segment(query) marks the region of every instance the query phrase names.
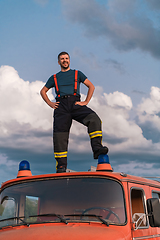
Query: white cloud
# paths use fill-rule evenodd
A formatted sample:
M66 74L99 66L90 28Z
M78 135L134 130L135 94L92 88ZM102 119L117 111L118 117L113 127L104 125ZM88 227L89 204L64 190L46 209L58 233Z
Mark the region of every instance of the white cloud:
M2 180L3 182L8 180L12 178L15 178L18 171L18 165L15 161L11 160L8 160L8 159L7 155L3 154L0 153L0 185Z
M144 112L148 114L154 114L160 112L160 88L152 86L151 88L150 97L151 98L144 98L141 104L139 104L138 108L140 112Z
M13 167L18 165L13 161L11 160L8 160L7 156L3 154L0 154L0 164L1 166L4 165L8 167Z
M130 162L123 164L116 164L115 168L114 166L114 171L119 172L123 172L129 174L140 176L146 176L144 177L155 176L159 176L159 168L155 168L154 170L154 163L144 163L143 161L143 163L136 161L130 161ZM152 168L152 172L151 170Z
M31 83L20 78L17 72L13 67L7 66L0 66L0 89L1 99L0 103L1 115L1 123L8 123L16 120L20 124L30 124L34 128L42 128L47 130L51 128L51 120L52 122L51 109L47 108L45 104L41 98L39 93L41 88L44 84L43 82L37 81ZM55 99L54 98L50 91L49 95L51 99ZM6 131L4 127L4 134Z
M53 111L45 104L40 95L40 90L44 84L43 82L37 81L31 83L20 78L17 72L13 67L7 66L0 66L0 93L1 97L0 106L1 111L0 128L1 135L0 138L0 148L5 149L3 152L9 149L16 150L20 150L24 149L29 151L38 152L46 152L50 149L52 149L52 129ZM49 97L54 100L54 97L49 90Z
M132 106L132 102L130 97L120 92L116 91L117 92L106 94L105 92L104 94L107 104L111 107L120 107L125 108L129 110L131 110Z
M108 136L108 142L106 139L105 144L109 146L111 152L131 152L140 151L139 146L141 146L141 151L143 151L151 145L151 142L146 140L143 136L141 128L134 121L130 119L129 113L132 108L132 102L130 97L120 92L115 92L112 94L105 94L107 93L96 95L91 102L90 106L98 113L102 120L103 128L103 134ZM109 140L112 137L112 144ZM117 144L117 139L121 140Z
M148 98L143 98L142 102L138 105L138 113L139 121L142 125L143 124L146 122L150 122L154 128L158 128L156 129L160 131L160 88L152 86L151 88L150 97Z

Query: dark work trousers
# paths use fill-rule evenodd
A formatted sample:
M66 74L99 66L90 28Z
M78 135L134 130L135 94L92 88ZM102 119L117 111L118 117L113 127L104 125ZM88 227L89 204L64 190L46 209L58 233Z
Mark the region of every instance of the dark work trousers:
M60 102L58 108L54 110L54 117L53 132L54 154L56 161L56 169L63 167L63 168L67 168L67 158L68 142L70 129L72 122L72 120L75 120L84 125L88 127L88 133L90 137L92 150L94 152L98 150L102 147L102 138L101 121L97 114L92 110L86 106L75 105L75 101L80 101L80 96L69 95L63 97L57 98L57 101Z

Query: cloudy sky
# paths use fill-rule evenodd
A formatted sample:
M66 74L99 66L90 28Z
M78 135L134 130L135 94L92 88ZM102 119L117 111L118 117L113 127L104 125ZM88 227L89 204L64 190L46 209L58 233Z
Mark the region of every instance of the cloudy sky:
M115 171L121 171L131 174L145 176L160 176L160 0L154 0L58 0L0 0L0 182L16 177L19 163L23 159L29 160L33 175L38 174L55 172L55 161L53 157L52 138L52 132L53 110L44 103L39 94L40 90L51 75L60 70L57 61L58 53L65 50L71 54L71 68L81 70L96 87L95 93L89 105L101 117L103 125L103 143L109 147L109 156L111 164ZM96 166L97 162L93 159L86 128L74 122L70 135L68 162L68 168L78 171L88 170L91 166ZM87 89L81 85L82 99L86 97ZM49 90L49 96L54 101L54 91Z

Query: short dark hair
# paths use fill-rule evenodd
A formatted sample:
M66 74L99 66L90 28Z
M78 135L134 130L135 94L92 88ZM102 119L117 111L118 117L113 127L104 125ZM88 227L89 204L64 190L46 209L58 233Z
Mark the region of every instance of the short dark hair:
M59 61L61 55L63 55L67 54L69 57L70 58L69 54L67 52L63 51L64 52L59 53L58 58Z

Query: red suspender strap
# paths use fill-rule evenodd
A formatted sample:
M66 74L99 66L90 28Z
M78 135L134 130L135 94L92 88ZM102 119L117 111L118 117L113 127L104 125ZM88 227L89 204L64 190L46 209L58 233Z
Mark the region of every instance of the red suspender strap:
M77 88L78 74L78 70L75 70L75 80L74 91L74 95L78 94L77 93Z
M55 87L57 92L57 96L60 97L60 94L57 82L57 78L55 73L53 76L54 77Z

